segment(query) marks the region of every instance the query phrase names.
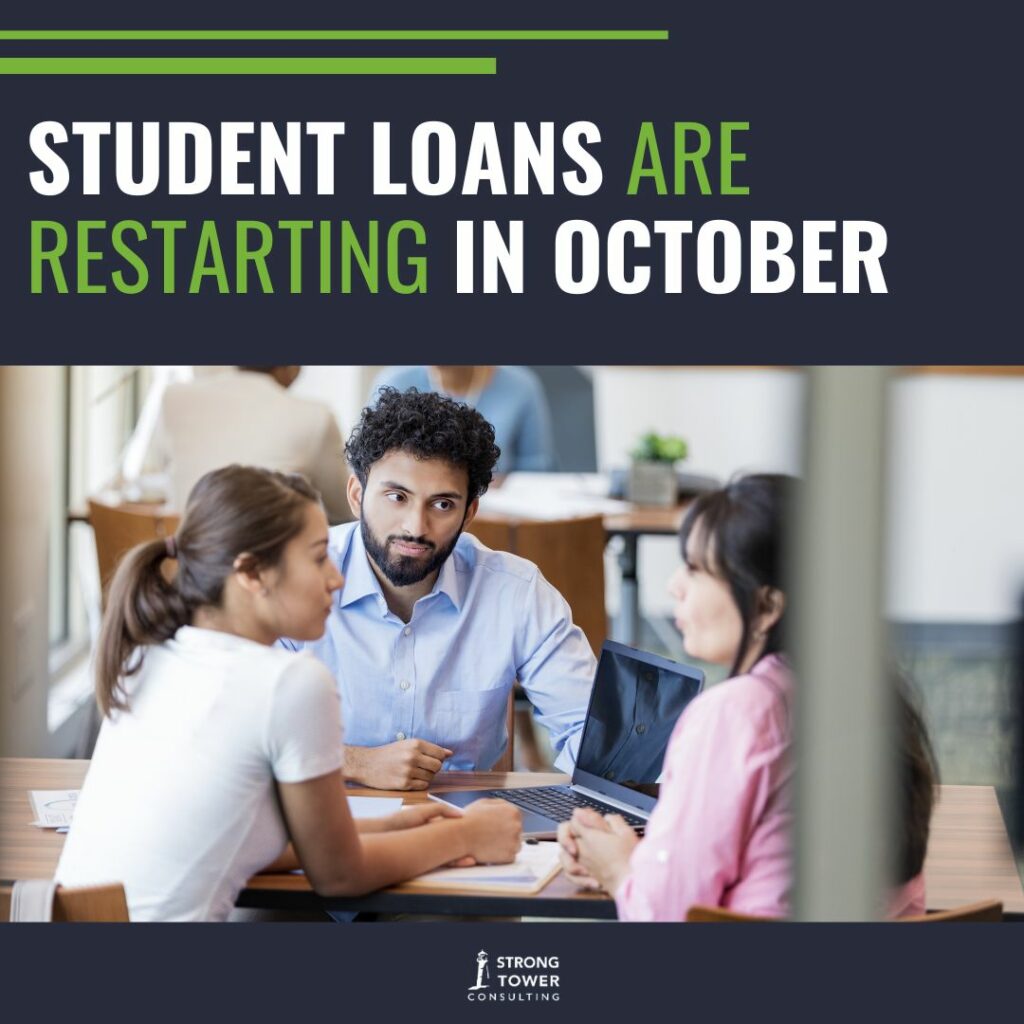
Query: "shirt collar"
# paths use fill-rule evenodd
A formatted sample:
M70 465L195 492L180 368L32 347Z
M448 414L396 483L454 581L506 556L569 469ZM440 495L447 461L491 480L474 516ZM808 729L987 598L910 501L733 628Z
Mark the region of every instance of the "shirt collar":
M434 593L441 593L447 596L456 611L461 610L463 595L459 575L456 570L457 547L442 565L434 589Z
M387 604L378 579L372 568L363 542L360 523L353 523L347 551L342 550L339 565L345 576L345 582L338 599L339 606L343 608L371 596L376 596L382 615L388 614ZM443 564L429 598L440 593L446 596L456 611L460 611L464 595L455 564L457 555L455 550Z
M387 615L387 604L378 581L370 566L361 535L360 524L357 522L352 525L347 551L342 551L339 567L344 573L345 581L338 598L339 606L343 608L371 596L377 599L382 615Z

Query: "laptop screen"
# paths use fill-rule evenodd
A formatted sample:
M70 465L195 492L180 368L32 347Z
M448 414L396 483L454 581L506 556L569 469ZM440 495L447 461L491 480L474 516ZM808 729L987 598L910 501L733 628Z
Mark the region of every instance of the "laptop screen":
M703 686L703 673L693 668L610 641L603 646L572 782L649 810L657 799L657 786L668 741L680 713Z

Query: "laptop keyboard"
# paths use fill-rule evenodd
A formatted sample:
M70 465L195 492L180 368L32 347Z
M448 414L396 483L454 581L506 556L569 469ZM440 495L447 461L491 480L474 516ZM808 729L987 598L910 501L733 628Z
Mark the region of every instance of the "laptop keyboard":
M628 824L637 829L642 829L646 824L645 820L576 793L555 787L528 788L496 790L487 795L508 801L523 809L538 813L559 822L569 820L575 808L591 808L602 814L609 813L619 813Z

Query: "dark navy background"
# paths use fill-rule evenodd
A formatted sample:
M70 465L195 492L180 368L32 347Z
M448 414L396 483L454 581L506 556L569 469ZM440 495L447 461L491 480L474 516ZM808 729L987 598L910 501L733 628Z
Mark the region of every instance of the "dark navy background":
M1017 56L1003 5L986 2L942 8L874 3L835 5L633 3L606 10L590 4L441 5L391 4L372 13L295 2L265 10L183 2L149 12L132 3L89 6L57 3L4 11L5 27L540 27L669 28L668 43L0 44L0 54L416 54L498 56L494 78L7 78L0 81L0 295L2 362L353 363L450 362L575 363L1020 363L1017 116L1007 111ZM911 928L873 926L709 927L586 925L391 924L374 926L43 927L0 928L4 1018L54 1019L98 1007L107 1019L367 1019L490 1019L528 1013L608 1020L664 1016L702 1021L739 1018L904 1015L966 1018L968 1007L1017 1011L1021 934L1013 925ZM241 218L418 219L430 234L428 295L161 295L29 295L29 220L176 218ZM705 295L692 286L682 296L593 294L578 298L557 292L549 253L555 225L574 216L605 226L618 219L781 219L877 219L888 229L887 295ZM338 151L353 175L336 197L40 197L29 187L29 128L42 119L71 120L345 120L349 130ZM596 121L606 184L597 196L398 198L369 195L371 121L392 120L397 140L426 118L446 120L465 136L473 120ZM750 197L625 197L636 130L642 120L751 121L737 180L751 184ZM487 218L525 220L528 255L525 295L459 296L454 293L454 221ZM475 1006L464 1000L480 947L497 954L560 955L560 1002Z
M72 4L47 5L48 27L525 27L668 28L669 42L262 43L0 43L0 54L402 55L497 56L495 77L13 77L2 81L0 301L9 328L5 361L272 363L282 358L307 363L502 361L528 363L948 363L1021 361L1015 298L1020 262L1013 253L1017 137L1008 114L1011 37L999 6L985 2L943 12L871 2L837 8L757 3L702 5L633 3L605 11L588 4L443 5L443 17L414 4L392 4L376 15L294 2L264 15L249 7L234 17L195 3L176 4L171 13L143 14L136 4L109 4L88 19ZM29 294L30 220L217 219L230 269L235 219L253 219L420 220L429 232L427 295L368 294L358 282L352 295L288 294L286 266L271 257L278 293L237 295L219 295L208 279L201 295L188 295L189 247L182 243L177 295L159 292L162 259L152 255L150 288L139 296ZM781 295L705 294L694 281L694 237L684 243L684 295L662 295L657 260L650 289L636 296L617 295L605 284L588 296L565 295L554 282L553 241L556 225L579 216L605 228L618 219L730 219L742 227L758 217L786 221L798 239L803 219L872 219L886 226L890 243L882 263L890 294L805 295L797 287ZM37 196L27 174L39 166L27 146L30 128L43 120L199 120L215 130L221 120L344 120L348 130L338 147L339 187L336 196L265 196L125 197L113 185L111 139L103 196ZM603 187L595 196L372 196L370 178L372 121L391 120L397 175L414 125L429 118L448 121L465 140L475 120L494 120L510 142L513 121L566 123L592 119L602 130ZM646 119L657 123L668 174L672 121L749 121L752 129L735 137L748 162L735 165L735 181L751 186L750 196L625 196L638 127ZM458 218L526 221L525 294L456 295L453 239ZM2 18L9 27L38 27L42 19L31 12ZM502 154L511 180L511 147Z
M714 1024L719 1021L783 1021L968 1020L1018 1017L1019 933L1013 925L963 926L825 925L407 924L372 925L23 925L0 928L0 952L4 955L5 1019L66 1020L71 1012L106 1021L358 1021L376 1024L398 1021L537 1020L652 1023L664 1020ZM472 1003L466 993L476 979L476 955L481 948L489 953L493 987L497 956L559 956L559 1002Z

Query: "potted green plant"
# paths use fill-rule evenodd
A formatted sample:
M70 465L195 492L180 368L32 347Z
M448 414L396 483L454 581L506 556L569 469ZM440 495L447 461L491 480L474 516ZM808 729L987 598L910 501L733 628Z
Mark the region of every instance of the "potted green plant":
M674 505L677 500L677 480L675 472L675 464L687 458L688 452L687 442L680 437L660 435L654 432L649 432L642 437L632 454L628 485L628 498L635 503L653 505Z

